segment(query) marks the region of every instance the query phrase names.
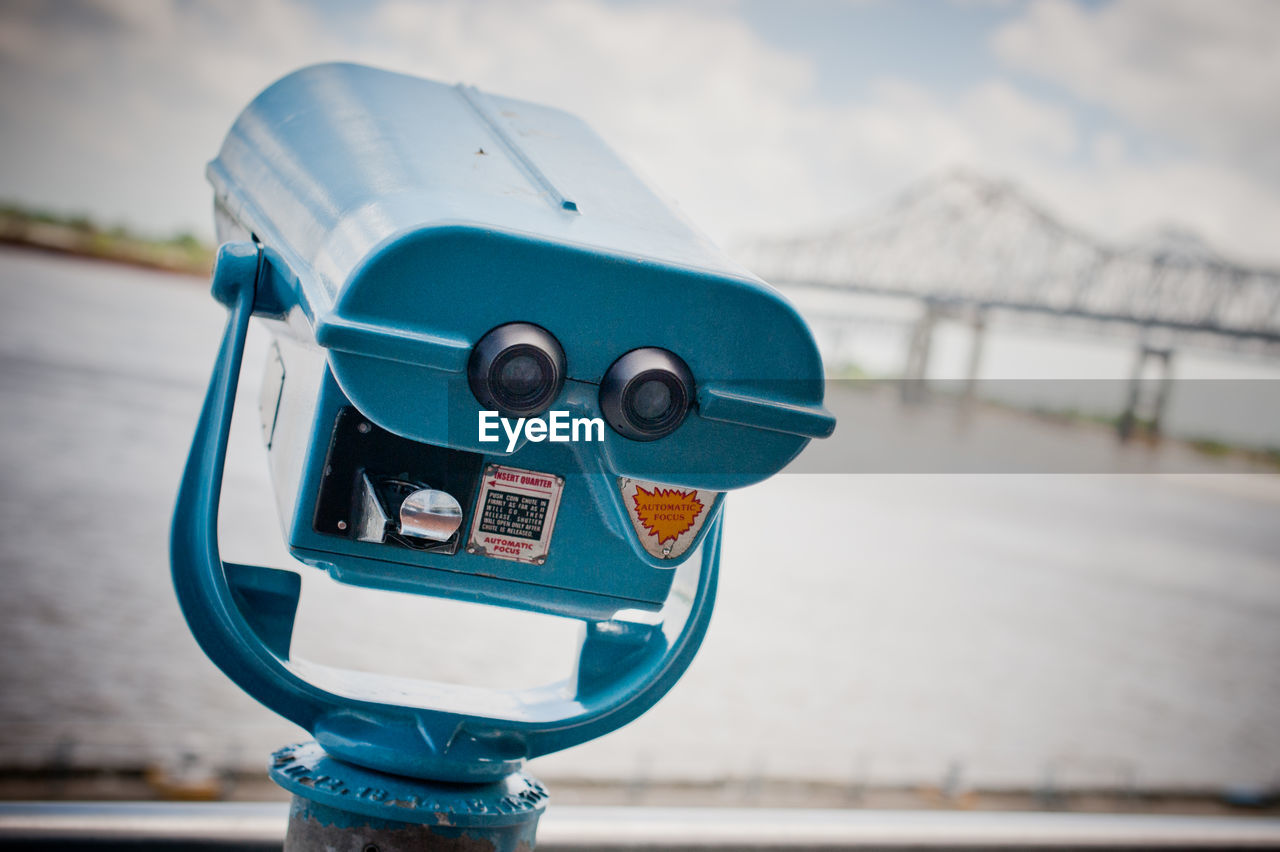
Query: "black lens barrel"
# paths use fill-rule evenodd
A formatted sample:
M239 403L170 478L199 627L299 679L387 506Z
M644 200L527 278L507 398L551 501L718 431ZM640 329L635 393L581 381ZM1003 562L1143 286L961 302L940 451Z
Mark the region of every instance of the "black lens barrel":
M642 348L630 351L619 358L606 373L600 387L599 402L606 421L619 434L636 441L653 441L671 434L682 424L695 399L693 375L682 359L667 350L656 348Z
M473 348L468 367L468 380L474 395L484 408L498 411L506 417L525 417L541 414L560 393L566 376L565 357L562 349L555 337L541 327L528 323L509 323L492 329Z
M486 333L472 350L468 366L468 378L473 394L485 409L494 410L507 417L529 417L543 413L561 392L567 373L564 352L555 337L539 326L518 321L499 326ZM650 347L629 351L614 362L604 376L599 391L599 405L606 420L617 433L636 441L654 441L672 433L682 424L695 400L695 388L692 373L682 359L665 349Z

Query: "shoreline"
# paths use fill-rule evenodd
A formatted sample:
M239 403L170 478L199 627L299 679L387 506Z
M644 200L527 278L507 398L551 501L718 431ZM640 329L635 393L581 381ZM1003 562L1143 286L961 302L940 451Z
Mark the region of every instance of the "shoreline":
M0 208L0 245L62 256L107 262L207 278L211 272L215 250L187 235L179 235L164 241L138 236L124 229L104 230L90 222L66 220L13 208Z

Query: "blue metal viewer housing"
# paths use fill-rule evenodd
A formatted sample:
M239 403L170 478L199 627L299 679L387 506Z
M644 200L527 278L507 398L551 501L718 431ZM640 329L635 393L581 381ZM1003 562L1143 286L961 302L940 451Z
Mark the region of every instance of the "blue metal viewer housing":
M178 498L172 541L173 575L186 618L208 656L248 693L312 733L327 754L372 770L441 781L489 782L506 777L528 758L577 744L627 723L657 701L686 669L705 633L714 596L724 491L762 481L835 426L824 407L820 356L802 319L773 289L732 263L672 211L580 120L559 110L360 66L337 64L305 68L268 87L238 118L209 169L221 241L212 290L231 312ZM528 610L581 620L583 635L576 673L564 683L510 693L374 677L291 658L289 641L301 583L295 571L223 563L218 552L216 524L227 438L247 327L252 315L269 325L274 340L263 383L261 416L281 520L292 555L344 583ZM532 422L557 412L588 427L576 440L552 440ZM525 430L485 441L480 418L488 410Z

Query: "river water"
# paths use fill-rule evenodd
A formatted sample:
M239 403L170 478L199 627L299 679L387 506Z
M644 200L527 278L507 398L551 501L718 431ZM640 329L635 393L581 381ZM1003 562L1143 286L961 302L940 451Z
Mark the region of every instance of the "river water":
M1177 475L786 474L730 498L717 613L703 649L685 677L655 709L623 730L533 765L543 776L674 781L756 777L861 784L935 783L949 775L983 787L1035 788L1050 778L1061 787L1212 788L1280 782L1280 476L1237 473L1206 457ZM239 692L202 656L183 623L167 577L167 529L172 500L224 315L198 282L153 271L0 250L0 522L0 766L141 766L190 751L212 766L257 769L273 747L302 735ZM325 662L492 686L520 686L562 677L569 667L575 627L569 622L419 598L342 588L304 569L304 599L295 636L298 652ZM262 451L252 418L236 426L224 497L224 556L285 566ZM252 409L265 340L255 331L247 354L243 409ZM1066 440L1116 453L1107 434L1082 430ZM897 408L884 408L873 422L890 422Z

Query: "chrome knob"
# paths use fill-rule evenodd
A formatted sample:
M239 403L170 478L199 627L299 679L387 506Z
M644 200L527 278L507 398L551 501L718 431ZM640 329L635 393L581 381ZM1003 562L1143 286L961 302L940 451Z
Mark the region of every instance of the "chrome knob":
M400 534L440 542L448 540L458 529L462 521L462 510L458 501L446 492L433 489L422 489L409 494L404 500L400 508Z

